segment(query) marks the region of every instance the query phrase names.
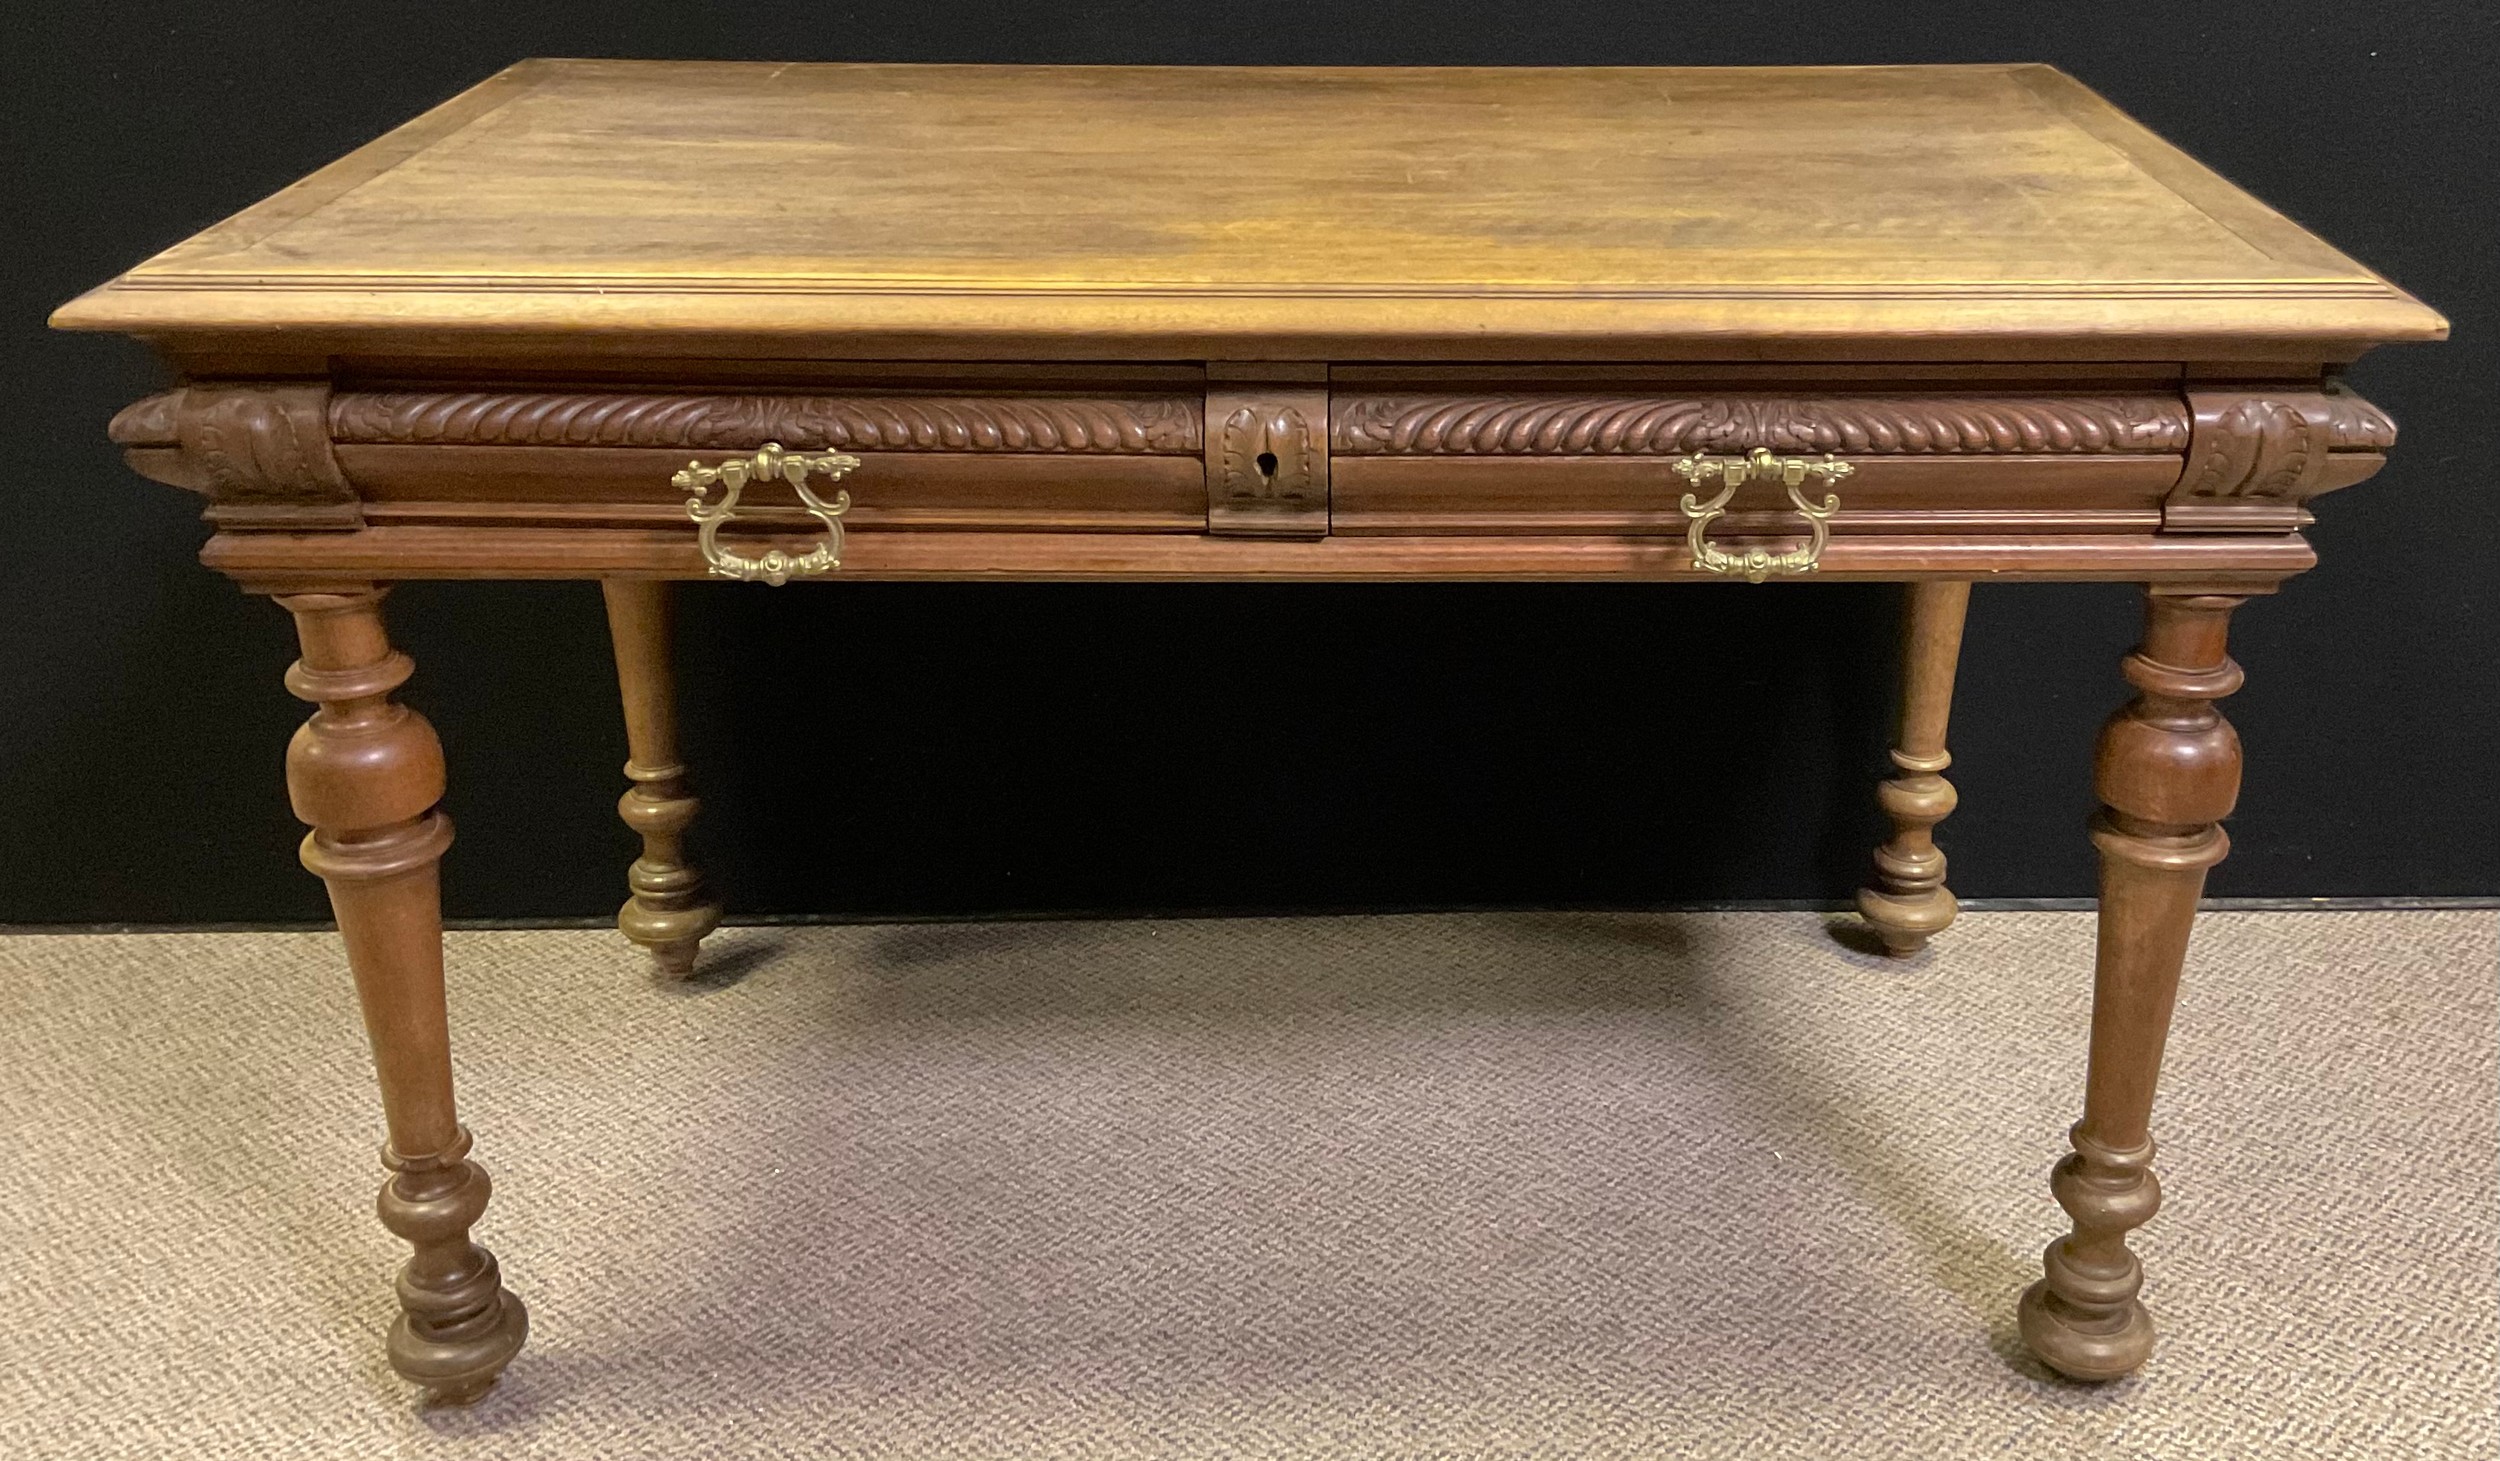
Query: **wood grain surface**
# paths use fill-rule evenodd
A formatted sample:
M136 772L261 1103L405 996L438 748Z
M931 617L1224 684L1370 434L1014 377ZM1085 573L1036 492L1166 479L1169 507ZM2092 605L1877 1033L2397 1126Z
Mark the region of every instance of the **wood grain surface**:
M2437 337L2439 316L2175 150L2061 73L2038 65L1832 68L1196 68L527 61L61 310L59 325L146 333L204 348L221 335L286 327L305 345L390 341L415 353L584 348L562 334L673 338L687 353L825 352L986 353L1049 358L1222 355L1255 341L1261 358L1330 354L1393 340L1413 358L1728 357L1991 359L2345 357L2374 342Z

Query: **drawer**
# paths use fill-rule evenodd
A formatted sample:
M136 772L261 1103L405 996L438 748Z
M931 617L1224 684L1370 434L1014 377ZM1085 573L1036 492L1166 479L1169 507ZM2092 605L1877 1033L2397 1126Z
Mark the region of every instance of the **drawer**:
M685 492L671 484L679 467L753 452L768 443L859 458L844 484L855 500L846 520L854 527L1197 531L1206 523L1199 400L1181 395L926 394L514 393L479 395L340 393L329 405L333 444L342 470L365 496L367 519L440 519L474 503L509 520L517 504L543 504L572 516L683 521ZM741 517L764 523L799 507L786 483L753 483L740 504Z
M1901 532L2142 532L2159 525L2165 497L2180 479L2194 423L2179 389L2147 382L2127 388L2047 391L1660 387L1641 390L1538 387L1467 391L1340 388L1331 400L1332 524L1341 533L1683 534L1688 521L1679 504L1691 487L1670 466L1693 454L1740 457L1758 447L1783 456L1837 457L1850 471L1833 485L1843 505L1830 523L1834 534ZM1717 530L1730 536L1795 532L1797 518L1783 486L1756 476L1738 485Z
M208 494L210 519L229 529L432 525L687 527L687 490L672 480L689 463L718 464L775 443L795 452L835 452L858 459L841 484L853 499L844 521L853 529L967 529L1094 532L1201 532L1208 524L1202 389L1080 390L1053 381L1025 389L654 389L650 388L334 389L320 383L201 383L145 400L116 418L112 433L142 473ZM792 488L778 480L754 480L743 489L737 517L757 529L808 525Z
M1846 474L1815 480L1806 500L1838 499L1824 526L1833 539L1912 535L1934 538L2289 532L2308 522L2307 499L2365 479L2382 465L2395 428L2373 405L2318 377L2208 378L2174 367L1969 366L1954 370L1733 366L1647 374L1587 369L1345 367L1333 374L1330 393L1331 527L1339 535L1678 536L1693 529L1676 463L1692 456L1735 459L1760 449L1790 460L1836 458ZM1709 525L1713 538L1794 538L1806 525L1788 485L1758 471L1744 474Z

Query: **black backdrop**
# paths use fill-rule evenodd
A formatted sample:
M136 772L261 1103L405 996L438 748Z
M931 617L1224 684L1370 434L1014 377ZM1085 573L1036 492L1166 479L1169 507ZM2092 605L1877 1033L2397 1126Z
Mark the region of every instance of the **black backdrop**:
M48 308L525 55L984 61L1665 64L2045 60L2063 66L2199 156L2449 313L2457 341L2372 356L2351 377L2403 425L2395 466L2321 508L2321 568L2240 615L2249 688L2229 705L2249 744L2247 802L2211 891L2228 896L2500 894L2500 796L2489 766L2500 695L2490 604L2500 552L2486 464L2495 383L2493 13L2480 2L2234 4L1253 4L322 4L312 0L98 5L32 0L7 18L10 188L0 548L0 922L287 920L322 916L319 886L295 866L278 756L302 709L278 685L292 644L283 616L195 566L196 500L128 475L102 437L108 414L159 380L138 346L43 332ZM916 586L853 584L780 592L723 584L685 590L686 734L708 808L699 846L741 911L883 914L1656 903L1844 897L1879 829L1871 803L1890 697L1894 592L1874 586ZM393 597L395 630L421 666L409 696L445 733L460 840L446 867L448 912L482 918L586 916L613 909L631 842L611 814L623 752L594 586L414 584ZM1964 803L1945 836L1965 896L2087 895L2087 754L2138 613L2124 586L1980 588L1952 738Z

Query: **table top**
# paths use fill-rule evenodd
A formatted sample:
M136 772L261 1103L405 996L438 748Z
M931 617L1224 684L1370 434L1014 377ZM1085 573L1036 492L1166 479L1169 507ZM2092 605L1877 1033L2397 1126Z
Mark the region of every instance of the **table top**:
M2160 140L2064 74L2043 66L1807 68L1225 68L696 63L527 61L61 309L56 325L137 333L195 350L278 329L314 348L474 352L547 348L865 358L922 355L1161 358L2188 360L2346 358L2375 343L2440 337L2440 316Z

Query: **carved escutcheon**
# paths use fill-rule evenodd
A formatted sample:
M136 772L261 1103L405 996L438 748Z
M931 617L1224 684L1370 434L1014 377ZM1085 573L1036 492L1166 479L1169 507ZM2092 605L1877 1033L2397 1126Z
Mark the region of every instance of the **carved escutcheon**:
M1327 444L1323 433L1327 407L1324 392L1279 389L1250 393L1210 391L1207 411L1209 430L1209 531L1220 535L1323 536L1328 530Z

